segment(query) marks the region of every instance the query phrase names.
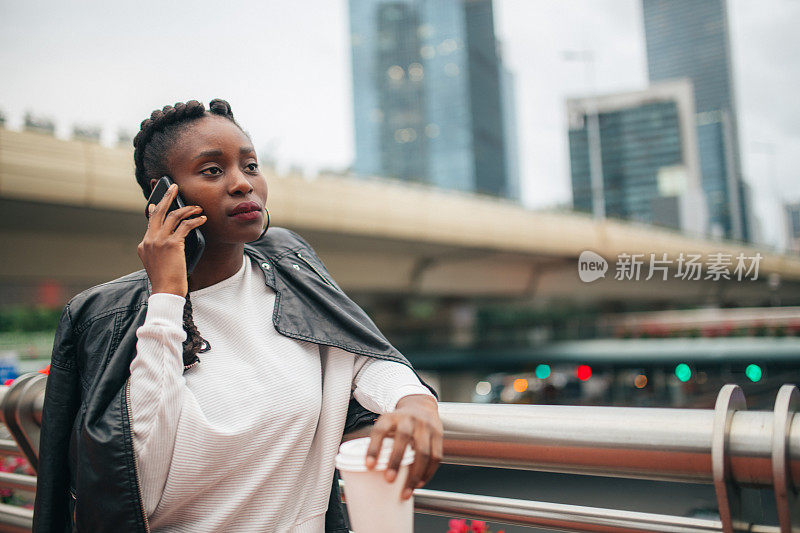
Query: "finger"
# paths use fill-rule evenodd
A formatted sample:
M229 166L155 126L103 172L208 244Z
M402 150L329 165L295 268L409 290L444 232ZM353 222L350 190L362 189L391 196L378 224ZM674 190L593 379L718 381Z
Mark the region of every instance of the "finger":
M154 204L150 204L147 206L148 210L147 225L147 229L150 229L153 224L153 219L152 215L155 209L156 209L156 205Z
M156 204L151 214L150 220L155 228L159 228L163 222L169 206L177 195L178 185L173 183L168 189L160 201Z
M378 455L382 445L383 439L388 431L392 428L392 423L390 419L382 415L375 423L370 433L370 442L367 451L365 462L365 464L368 470L372 470L376 466Z
M184 219L178 226L175 231L173 235L178 238L185 239L189 232L205 223L208 218L204 215L198 216L200 217L189 219Z
M413 421L407 417L403 417L397 424L392 451L389 460L385 476L387 481L391 483L395 480L406 446L412 438L413 432Z
M415 432L413 441L414 445L415 455L414 461L409 470L409 474L400 498L405 499L410 497L425 473L428 469L430 454L431 439L429 431L422 425Z
M431 453L427 468L420 481L417 485L417 489L427 483L433 476L441 463L443 456L443 438L441 434L435 433L431 435Z
M198 206L185 206L185 207L174 210L167 215L162 226L162 231L169 233L172 233L182 221L193 215L198 214L202 212L202 208Z

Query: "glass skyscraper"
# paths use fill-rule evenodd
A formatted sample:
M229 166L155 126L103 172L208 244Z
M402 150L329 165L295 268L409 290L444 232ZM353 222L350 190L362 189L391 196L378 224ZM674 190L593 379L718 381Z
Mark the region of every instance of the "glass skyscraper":
M513 102L503 100L503 93L514 94L508 84L511 76L504 77L494 32L492 0L349 0L350 12L356 152L354 171L357 175L377 175L430 184L443 188L479 192L518 199L518 185L514 183L517 155L509 149L506 137L512 133L504 121Z
M725 0L643 0L643 9L649 76L651 82L684 77L690 78L694 86L695 108L703 187L707 199L712 233L746 241L750 240L747 190L742 181L733 87L727 14Z
M787 237L786 242L786 249L791 252L796 253L800 253L800 203L784 204Z
M694 114L691 83L685 79L654 85L644 91L613 94L568 100L569 130L569 150L574 209L594 214L598 217L610 217L669 227L699 235L706 233L708 221L700 181L700 168L696 137L693 128Z

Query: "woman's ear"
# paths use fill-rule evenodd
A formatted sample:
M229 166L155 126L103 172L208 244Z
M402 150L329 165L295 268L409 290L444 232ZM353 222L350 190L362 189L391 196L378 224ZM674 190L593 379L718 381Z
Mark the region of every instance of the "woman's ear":
M150 181L150 191L152 192L153 189L158 180L154 178L153 177Z

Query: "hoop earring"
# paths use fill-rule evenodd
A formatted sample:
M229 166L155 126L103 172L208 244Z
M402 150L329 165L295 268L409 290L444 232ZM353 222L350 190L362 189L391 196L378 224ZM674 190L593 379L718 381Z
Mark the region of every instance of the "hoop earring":
M261 234L257 240L259 240L264 237L269 227L270 223L270 217L268 209L265 206L264 210L266 213L267 221L265 226Z

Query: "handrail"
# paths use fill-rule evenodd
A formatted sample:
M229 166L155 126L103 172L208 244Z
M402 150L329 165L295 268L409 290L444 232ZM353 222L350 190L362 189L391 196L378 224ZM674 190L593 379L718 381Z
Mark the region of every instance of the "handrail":
M2 532L13 533L30 533L32 528L33 512L32 510L19 507L7 504L0 503L0 524Z
M722 523L718 520L693 518L544 502L536 502L509 498L457 493L427 489L415 489L414 494L414 509L416 513L443 516L457 516L539 528L552 528L562 531L592 532L639 533L644 531L658 533L722 533ZM758 531L764 533L779 533L779 528L770 526L759 526ZM340 489L346 490L345 482L339 480Z
M439 414L445 429L444 464L518 469L674 482L713 483L712 442L715 410L616 407L486 404L440 402ZM743 486L771 487L773 480L771 461L774 413L766 411L739 411L734 414L728 434L732 481ZM788 450L792 453L787 465L792 484L800 486L800 417L790 418ZM348 439L368 435L368 429L348 435Z
M17 489L34 492L36 491L37 480L36 476L6 472L0 472L0 486L6 488Z
M520 469L680 482L713 483L712 445L714 410L524 405L503 405L440 403L439 412L445 426L445 463L464 465ZM748 486L770 486L772 482L771 456L773 412L736 412L729 431L732 474L734 482ZM791 462L794 484L800 483L800 417L792 423L790 448L794 450Z
M543 502L534 502L522 500L469 494L457 494L435 490L419 489L415 491L415 511L426 514L458 516L540 528L550 528L563 531L634 533L648 532L669 533L718 533L722 531L722 523L718 520L693 518Z
M0 439L0 453L9 455L13 455L24 456L24 454L19 448L15 440Z
M681 517L670 517L554 504L417 490L419 512L477 517L493 517L499 521L530 524L531 516L561 516L565 522L559 527L573 531L668 531L655 524L665 520L673 526L684 524L686 532L717 531L728 533L759 530L789 532L798 527L798 500L796 487L800 486L800 417L794 417L798 395L796 387L786 384L779 393L775 411L745 412L744 398L738 386L726 385L720 392L715 410L439 403L439 412L445 429L444 463L608 476L714 484L720 511L720 529L710 522L687 522ZM7 390L0 390L0 415L5 423L9 414L16 416L22 435L36 437L20 447L38 451L38 432L31 432L28 419L40 419L44 380L22 377ZM775 487L781 523L780 530L761 525L752 509L759 510L756 502L748 501L741 487ZM605 529L590 529L604 524ZM12 400L26 404L17 406Z
M441 516L457 516L539 528L551 528L563 531L590 532L641 533L645 531L656 533L719 533L723 531L721 520L694 518L544 502L537 502L508 498L456 493L427 489L415 489L414 494L414 509L417 513ZM780 533L778 526L753 526L749 533ZM346 484L340 480L340 488L346 490Z

